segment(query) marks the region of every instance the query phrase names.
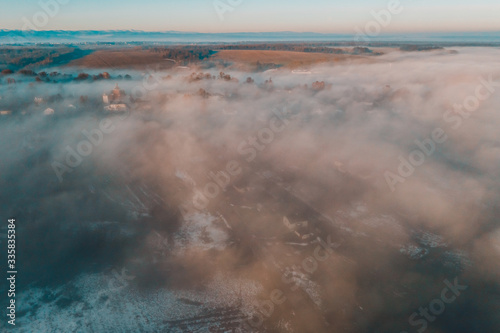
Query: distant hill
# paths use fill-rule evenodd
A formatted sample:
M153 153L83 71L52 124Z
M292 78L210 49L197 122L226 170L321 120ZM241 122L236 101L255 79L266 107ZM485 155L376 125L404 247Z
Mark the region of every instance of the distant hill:
M58 30L44 31L0 30L0 44L62 43L88 43L153 42L178 44L185 43L256 42L325 41L354 42L355 34L325 34L309 32L249 32L227 33L206 33L173 31L155 32L149 32L133 30L118 30L98 31L94 30L78 31L68 31ZM448 43L452 45L477 44L483 44L495 46L500 45L500 32L466 32L460 33L390 34L382 34L376 37L371 37L369 42L433 42Z

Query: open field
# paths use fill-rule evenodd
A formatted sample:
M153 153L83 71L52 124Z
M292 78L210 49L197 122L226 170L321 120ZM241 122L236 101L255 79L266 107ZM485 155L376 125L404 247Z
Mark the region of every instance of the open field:
M291 68L322 63L332 63L353 60L363 62L373 62L376 58L372 56L367 56L343 54L333 54L289 51L259 50L220 50L206 60L212 60L243 64L270 63ZM98 50L82 58L70 62L68 66L92 68L135 68L137 69L160 64L162 69L169 69L177 63L172 60L164 59L160 53L151 52L147 50L131 49L111 49L109 50Z
M219 66L256 72L279 67L284 67L293 69L323 63L341 63L346 61L359 64L378 63L380 55L401 51L399 47L378 47L364 48L339 47L311 44L239 44L235 45L225 44L223 45L197 45L193 46L185 45L161 46L106 46L98 45L81 47L70 47L50 46L37 50L19 47L6 47L3 55L0 59L0 71L6 68L16 71L23 69L38 69L42 67L61 66L94 69L107 69L111 68L144 70L149 67L158 70L166 70L178 66L185 66L200 65L205 68L211 68ZM440 50L440 52L448 53L452 50Z
M162 58L161 54L149 52L145 50L133 49L113 49L111 50L98 50L82 58L73 61L68 64L68 66L78 67L93 68L145 68L148 66L159 64L161 69L167 69L173 66L176 63Z
M255 63L258 61L262 63L272 63L289 67L296 67L306 65L310 65L328 62L332 63L350 60L372 61L368 56L344 55L317 53L294 52L290 51L244 50L222 50L213 56L214 58L232 62L245 63Z

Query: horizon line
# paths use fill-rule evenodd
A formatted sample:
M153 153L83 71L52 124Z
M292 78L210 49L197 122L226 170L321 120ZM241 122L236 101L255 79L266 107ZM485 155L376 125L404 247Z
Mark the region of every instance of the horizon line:
M185 33L208 34L242 34L240 33L257 34L285 33L306 34L331 35L355 35L355 32L325 32L303 31L280 30L276 31L242 31L220 32L204 32L194 31L172 30L155 30L147 31L149 30L126 29L110 29L104 30L82 29L75 30L57 29L44 30L22 29L0 29L3 32L41 32L96 32L125 32L148 33ZM400 32L382 32L378 35L393 35L416 34L436 34L443 33L450 34L473 33L500 33L500 30L470 30L468 31L422 31Z

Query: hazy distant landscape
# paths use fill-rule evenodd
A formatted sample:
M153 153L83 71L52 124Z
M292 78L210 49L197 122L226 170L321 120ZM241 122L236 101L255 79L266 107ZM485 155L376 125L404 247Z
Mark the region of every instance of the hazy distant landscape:
M171 44L214 43L282 42L327 42L352 43L356 41L355 33L324 33L284 31L280 32L243 32L209 33L174 31L153 32L132 30L111 30L105 31L95 30L77 31L57 30L47 31L25 30L12 30L0 29L0 44L60 43L167 43ZM408 33L386 33L369 36L369 42L378 43L399 43L407 41L421 43L444 43L458 45L500 45L500 40L499 31L474 32Z

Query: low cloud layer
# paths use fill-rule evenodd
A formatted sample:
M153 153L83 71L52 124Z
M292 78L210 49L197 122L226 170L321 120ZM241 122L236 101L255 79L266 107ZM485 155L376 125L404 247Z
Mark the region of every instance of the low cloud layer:
M182 313L153 313L150 324L159 329L184 330L182 321L216 311L234 330L264 332L423 332L424 325L429 332L494 332L500 328L499 214L500 120L500 50L493 48L458 48L456 54L445 51L421 52L390 52L369 64L344 62L334 66L316 66L299 71L275 70L255 74L223 69L230 79L213 70L175 69L169 72L130 73L132 80L119 82L129 111L114 115L103 111L102 94L113 90L115 81L30 84L29 79L18 78L17 85L0 84L0 97L22 101L61 94L56 104L27 105L28 113L0 116L0 195L3 218L17 217L21 290L60 290L61 286L77 286L75 291L53 292L54 302L66 298L68 303L52 309L51 317L62 318L79 306L83 317L72 322L77 330L94 311L108 311L111 303L97 297L92 305L78 282L89 277L110 278L125 267L129 296L120 294L125 304L147 304L148 295L155 294L187 307ZM455 279L467 288L431 320L418 311L428 306ZM19 327L41 326L44 314L25 304ZM192 320L189 324L204 332L218 332L215 323ZM42 115L46 108L54 109L54 116ZM88 96L88 102L80 104L80 96Z

